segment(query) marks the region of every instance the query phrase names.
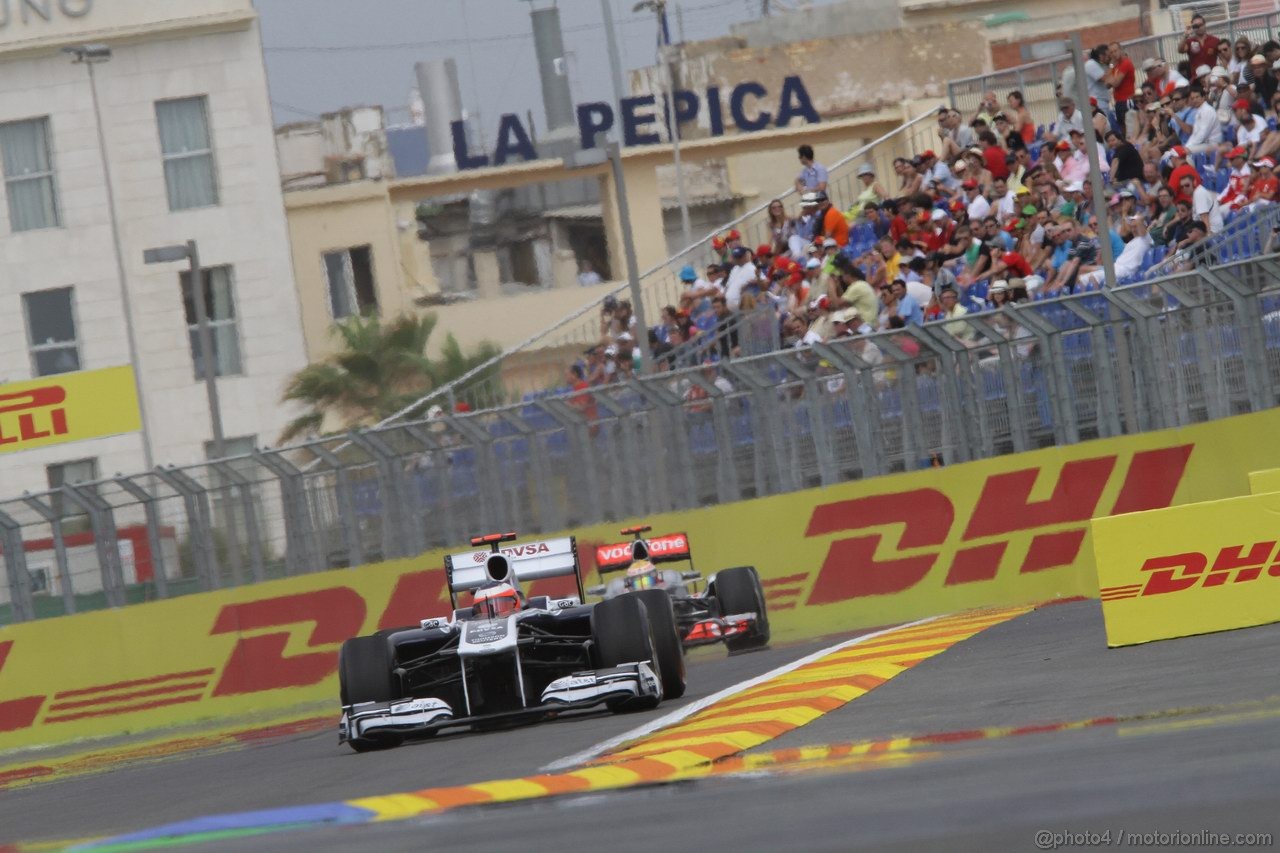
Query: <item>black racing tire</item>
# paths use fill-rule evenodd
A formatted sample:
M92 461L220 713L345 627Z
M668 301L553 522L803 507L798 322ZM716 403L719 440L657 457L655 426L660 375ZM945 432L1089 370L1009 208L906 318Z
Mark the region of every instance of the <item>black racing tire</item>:
M660 662L657 657L649 618L644 603L631 594L595 604L591 614L592 635L599 666L605 668L641 661L650 661L660 683L663 676ZM609 706L613 712L625 712L650 709L657 706L661 698L642 697L626 701L613 702Z
M648 616L654 643L654 650L660 666L664 699L680 698L686 692L686 671L683 646L676 622L673 602L669 593L661 589L649 589L629 593L640 599L644 605Z
M348 639L340 649L339 661L340 699L344 706L369 702L387 702L401 697L400 686L394 672L391 650L385 636L377 635ZM403 738L387 733L376 738L348 740L348 745L357 752L367 752L390 748L399 745Z
M715 594L720 606L721 613L725 615L752 612L757 613L756 629L744 637L734 637L725 641L730 654L761 649L767 647L771 635L765 597L758 573L754 567L747 566L726 569L716 573L715 580Z

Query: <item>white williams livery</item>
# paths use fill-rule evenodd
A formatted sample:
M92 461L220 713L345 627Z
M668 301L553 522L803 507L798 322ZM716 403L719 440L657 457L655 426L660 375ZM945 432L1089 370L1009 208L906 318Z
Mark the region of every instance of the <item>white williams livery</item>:
M474 550L445 557L453 615L424 618L418 625L346 640L341 650L339 668L342 709L339 738L358 752L393 746L410 737L425 737L450 727L479 727L526 720L603 705L614 711L652 708L665 698L682 696L685 688L684 659L671 602L665 593L628 596L594 605L585 604L576 542L572 537L501 547L517 537L512 533L473 538ZM577 580L577 596L526 597L520 583L571 575ZM459 607L458 596L470 595L470 604Z

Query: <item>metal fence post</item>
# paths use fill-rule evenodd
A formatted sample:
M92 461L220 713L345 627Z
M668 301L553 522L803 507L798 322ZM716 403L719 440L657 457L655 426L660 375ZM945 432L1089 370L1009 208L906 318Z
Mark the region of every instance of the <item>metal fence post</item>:
M190 529L189 538L198 576L205 590L217 589L222 586L221 568L219 564L216 543L214 538L207 493L203 487L191 477L182 474L174 468L157 467L153 473L183 497Z
M411 508L417 503L413 496L405 494L396 454L379 439L373 437L370 433L353 431L347 435L347 440L364 451L375 461L379 474L379 482L383 497L383 510L392 523L383 525L383 558L407 557L420 552L409 544L413 536L411 529L416 527L416 515Z
M125 583L114 522L110 505L88 489L65 483L60 489L63 497L81 508L89 517L95 548L97 553L106 601L112 608L125 605Z
M21 500L35 511L50 525L55 554L55 558L65 613L70 614L77 612L77 607L72 577L70 573L65 541L62 529L62 519L49 504L44 503L38 496L25 492Z
M245 532L248 539L246 550L249 557L251 572L255 582L265 581L265 570L260 533L252 489L253 483L230 464L224 461L214 461L207 464L229 481L238 493L240 505L244 515ZM230 512L228 520L228 526L232 537L231 546L239 552L239 543L234 512Z
M1235 282L1208 269L1201 269L1198 274L1212 287L1225 295L1232 303L1242 354L1242 362L1250 411L1260 411L1269 407L1271 398L1266 370L1266 350L1257 295L1249 293Z
M25 559L25 547L21 531L21 525L7 513L0 511L0 542L6 567L11 610L13 621L18 622L30 621L36 618L30 573Z
M576 485L570 485L567 494L569 509L567 521L570 527L601 520L602 497L600 493L599 473L589 436L589 427L584 416L573 407L554 399L535 400L535 405L558 423L565 432L574 464Z
M151 560L152 576L157 598L164 599L168 597L168 586L167 569L162 549L162 542L158 512L156 508L157 498L127 477L117 474L112 480L142 505L145 515Z
M286 573L290 575L304 574L320 570L323 563L323 555L317 554L315 546L316 541L304 487L302 471L278 453L270 453L255 449L252 454L256 461L279 478L285 527L286 545L285 563Z
M649 415L650 433L657 442L651 447L652 466L665 490L666 508L674 510L692 506L696 489L687 432L684 427L682 400L667 387L670 377L659 378L655 376L642 380L631 380L628 385L654 407ZM666 440L661 439L665 431Z
M425 524L420 525L420 529L429 531L426 537L427 544L444 546L467 537L473 533L458 527L458 518L454 506L449 460L446 449L442 448L440 442L420 425L412 424L404 426L405 433L425 450L425 458L421 453L414 453L414 488L418 487L416 477L428 472L440 501L443 526L439 537L433 537ZM424 457L427 463L422 464Z
M365 562L361 532L357 518L350 480L347 471L340 458L321 444L317 443L310 446L310 450L329 466L335 475L335 489L342 527L343 539L346 549L346 562L348 566L360 566Z

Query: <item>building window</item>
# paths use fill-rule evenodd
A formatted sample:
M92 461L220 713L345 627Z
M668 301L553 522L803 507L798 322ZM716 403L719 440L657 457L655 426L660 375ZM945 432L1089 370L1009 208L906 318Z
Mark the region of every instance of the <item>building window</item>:
M0 124L0 144L11 228L15 232L55 227L60 224L55 194L53 166L48 141L48 118L30 120Z
M377 295L373 276L371 246L364 246L325 253L323 258L328 286L329 301L332 315L335 320L340 320L358 313L362 315L376 314L378 310Z
M45 376L75 371L81 369L73 307L73 288L60 288L23 294L23 302L27 325L33 371L35 376Z
M87 515L78 505L66 500L60 492L61 487L65 485L76 485L96 481L98 477L98 460L90 458L50 465L46 467L49 489L53 494L50 499L54 513L63 521L64 533L71 533L90 529Z
M218 205L215 166L208 121L207 100L204 96L184 99L157 102L156 106L170 210L175 211Z
M243 373L234 301L234 292L230 267L203 268L205 308L212 338L216 376L238 375ZM203 364L195 302L190 272L181 273L181 288L196 380L203 379Z

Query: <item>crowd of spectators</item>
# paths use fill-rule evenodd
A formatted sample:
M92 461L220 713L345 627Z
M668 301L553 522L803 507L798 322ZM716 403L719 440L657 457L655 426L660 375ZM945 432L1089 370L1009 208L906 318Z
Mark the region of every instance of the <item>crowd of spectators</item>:
M1020 92L986 93L973 115L943 108L937 118L937 144L916 157L895 160L891 176L862 164L847 208L836 207L828 175L808 145L799 147L798 207L775 198L768 206L766 240L752 247L736 229L711 240L705 265L680 269L683 292L646 330L658 370L704 365L751 351L746 342L763 337L782 347L803 346L936 321L967 345L982 345L964 315L1103 286L1102 241L1110 242L1120 283L1132 280L1164 258L1170 270L1201 263L1206 243L1231 216L1275 203L1278 194L1280 43L1223 42L1209 32L1197 14L1178 46L1187 59L1172 67L1155 58L1134 64L1120 43L1096 46L1085 65L1090 103L1077 104L1072 69L1059 81L1056 119L1037 127ZM628 302L609 300L601 311L601 342L572 367L570 380L579 387L604 384L639 372L636 320ZM1091 190L1090 144L1095 147L1106 187L1109 229L1101 229ZM881 356L873 346L862 357L874 364Z

